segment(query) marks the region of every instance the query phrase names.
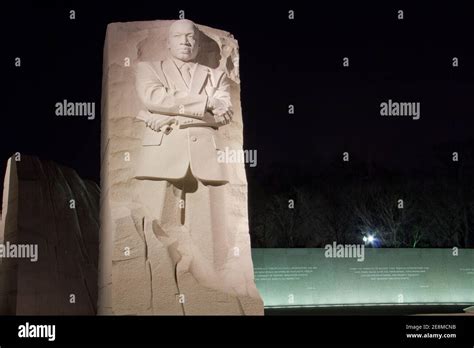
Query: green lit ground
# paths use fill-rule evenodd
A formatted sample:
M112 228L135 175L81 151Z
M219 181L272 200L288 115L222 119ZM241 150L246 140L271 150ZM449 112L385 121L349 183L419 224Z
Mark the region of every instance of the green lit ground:
M255 282L269 314L316 313L331 314L390 314L443 313L461 313L462 309L474 304L474 249L460 249L455 252L451 249L401 249L367 248L360 259L346 255L339 257L329 257L323 248L287 249L252 249Z
M466 314L463 310L468 305L385 305L379 305L375 306L368 306L324 307L276 308L265 308L265 315L406 315L429 314Z

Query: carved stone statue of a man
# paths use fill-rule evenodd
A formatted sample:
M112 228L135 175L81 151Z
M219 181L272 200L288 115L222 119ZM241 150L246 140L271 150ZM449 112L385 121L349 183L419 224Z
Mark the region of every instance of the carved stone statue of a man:
M172 24L169 31L168 46L170 57L164 61L139 63L136 82L137 92L147 111L140 114L147 126L144 137L143 146L151 146L143 150L149 153L140 164L136 174L137 179L183 179L189 170L195 178L215 182L226 182L225 169L216 162L216 135L215 129L230 122L232 113L228 82L224 72L201 65L194 61L199 51L199 32L192 21L180 19Z
M151 228L163 253L169 255L170 262L159 256L151 265L152 275L157 281L152 293L155 299L154 312L162 314L181 314L184 300L188 308L196 308L196 313L213 312L213 306L224 302L217 299L230 295L233 299L217 311L223 313L237 312L249 298L260 299L254 284L249 242L246 256L248 261L239 260L239 247L248 234L237 233L239 226L229 226L229 191L228 166L224 163L219 163L217 153L221 148L218 128L230 124L233 115L229 83L225 72L199 64L196 59L200 46L200 32L193 22L186 20L177 20L170 26L168 40L169 57L163 61L141 62L137 65L136 88L139 97L145 108L138 116L145 124L140 157L134 178L140 181L137 194L146 211L143 228ZM250 309L248 313L259 314L263 308L260 300L255 310Z

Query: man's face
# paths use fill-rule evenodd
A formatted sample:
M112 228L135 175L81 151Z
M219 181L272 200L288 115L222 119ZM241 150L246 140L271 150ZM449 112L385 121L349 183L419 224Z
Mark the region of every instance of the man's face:
M197 55L199 46L198 45L198 33L195 32L195 28L192 22L188 21L178 21L174 23L170 28L168 40L168 47L172 56L182 61L192 61Z

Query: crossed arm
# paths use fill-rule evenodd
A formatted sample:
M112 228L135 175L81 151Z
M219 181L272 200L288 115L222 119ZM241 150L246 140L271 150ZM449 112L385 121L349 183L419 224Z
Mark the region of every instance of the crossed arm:
M172 116L182 116L225 124L229 123L232 116L232 112L230 98L229 85L224 75L221 75L217 87L213 96L208 96L204 94L193 94L186 91L173 90L167 87L160 79L151 66L147 63L142 62L138 64L137 68L136 87L139 98L150 112ZM174 123L174 118L168 118L164 119L159 115L152 115L145 122L151 128L158 131L163 125Z

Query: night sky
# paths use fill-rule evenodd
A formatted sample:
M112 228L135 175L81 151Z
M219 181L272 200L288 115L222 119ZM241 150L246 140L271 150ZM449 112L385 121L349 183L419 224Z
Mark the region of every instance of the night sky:
M332 7L310 6L308 2L251 5L233 1L224 6L222 2L186 2L129 1L121 3L56 5L17 3L15 8L2 8L4 97L7 107L3 109L0 142L0 171L3 175L7 158L16 151L55 161L73 168L83 177L99 182L100 164L100 112L103 48L106 26L110 22L139 20L176 19L180 9L186 10L186 17L197 23L231 32L240 43L240 51L245 148L258 150L258 166L249 170L262 173L276 165L294 166L304 164L309 171L321 165L320 158L342 158L342 152L347 151L359 158L393 169L428 167L432 164L436 145L445 144L462 153L455 143L469 140L473 136L474 47L473 12L459 4L429 5L415 7L393 2L378 6L346 5L338 3ZM421 103L421 119L416 121L406 117L385 118L380 116L380 103L389 100ZM64 101L96 102L96 119L90 122L86 117L55 117L55 103ZM350 57L350 67L342 67L342 57ZM22 57L21 69L14 66L14 57ZM288 20L288 9L295 9L295 20ZM288 115L288 104L295 104L295 115ZM459 67L452 68L452 57L459 57ZM70 9L76 10L76 20L69 20ZM404 20L397 20L398 9L404 10Z

